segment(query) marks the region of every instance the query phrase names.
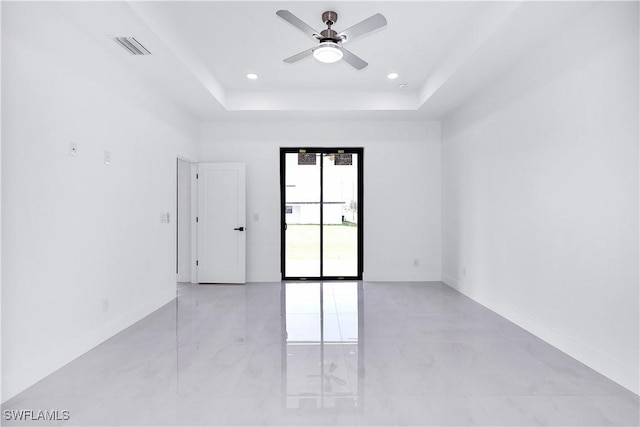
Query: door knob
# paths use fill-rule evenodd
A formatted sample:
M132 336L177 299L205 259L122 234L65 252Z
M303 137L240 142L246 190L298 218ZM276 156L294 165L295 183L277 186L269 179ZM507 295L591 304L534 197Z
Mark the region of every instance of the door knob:
M241 226L241 227L234 228L234 230L239 231L244 231L244 227Z

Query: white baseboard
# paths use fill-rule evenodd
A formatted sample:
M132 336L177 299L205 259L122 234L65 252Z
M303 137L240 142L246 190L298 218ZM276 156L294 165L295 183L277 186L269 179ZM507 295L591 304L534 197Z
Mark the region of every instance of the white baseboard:
M374 281L379 282L383 281L400 282L406 282L441 281L441 273L438 271L418 271L414 272L408 271L384 272L367 272L365 271L362 278L367 281Z
M98 328L87 331L71 343L62 343L36 358L27 366L8 375L4 374L2 378L2 402L5 402L39 381L90 350L143 318L172 300L176 297L175 289L158 295L150 301L135 308L102 325Z
M486 307L572 357L633 392L639 394L638 378L640 373L637 367L626 366L600 350L584 344L573 338L507 305L486 293L476 290L471 286L443 272L442 282Z
M279 272L253 272L249 271L246 278L247 282L281 282L281 276Z

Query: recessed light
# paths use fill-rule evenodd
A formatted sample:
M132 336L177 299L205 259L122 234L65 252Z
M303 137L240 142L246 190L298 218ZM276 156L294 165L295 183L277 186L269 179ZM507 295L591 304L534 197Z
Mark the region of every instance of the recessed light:
M399 77L398 73L391 73L387 75L387 78L392 80L397 78Z
M256 80L258 78L257 74L251 73L250 73L246 75L247 78L251 80Z

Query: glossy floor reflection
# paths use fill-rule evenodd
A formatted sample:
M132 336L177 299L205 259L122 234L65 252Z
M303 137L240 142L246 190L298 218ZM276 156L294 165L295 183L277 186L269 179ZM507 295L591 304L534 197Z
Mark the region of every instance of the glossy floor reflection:
M180 285L177 299L2 405L4 425L417 425L574 425L639 425L638 397L441 283L298 282L294 283L255 283L244 285ZM4 420L5 410L69 410L70 420L55 422L17 422Z

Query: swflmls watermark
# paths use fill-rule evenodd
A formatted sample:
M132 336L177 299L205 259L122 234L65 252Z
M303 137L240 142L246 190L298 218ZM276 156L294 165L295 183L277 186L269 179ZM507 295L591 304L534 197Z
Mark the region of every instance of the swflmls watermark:
M5 421L65 421L70 419L70 411L66 410L3 410L3 417Z

